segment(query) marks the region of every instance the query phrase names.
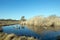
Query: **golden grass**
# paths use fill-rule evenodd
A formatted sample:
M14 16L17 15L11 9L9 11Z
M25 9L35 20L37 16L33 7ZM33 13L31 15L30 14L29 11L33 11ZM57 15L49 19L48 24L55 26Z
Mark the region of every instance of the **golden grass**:
M45 30L49 30L56 31L60 30L60 17L55 16L51 16L47 17L35 16L37 17L34 17L26 21L26 23L22 22L20 23L22 24L26 24L27 27L32 30L38 33L40 33L44 31Z
M12 34L0 33L0 40L38 40L33 37L29 37L23 36L17 36L14 34Z

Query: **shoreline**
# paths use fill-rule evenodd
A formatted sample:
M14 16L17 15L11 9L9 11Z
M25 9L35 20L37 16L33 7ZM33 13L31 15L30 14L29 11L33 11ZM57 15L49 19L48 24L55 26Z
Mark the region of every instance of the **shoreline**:
M0 27L5 26L13 25L18 24L19 24L19 20L0 20Z

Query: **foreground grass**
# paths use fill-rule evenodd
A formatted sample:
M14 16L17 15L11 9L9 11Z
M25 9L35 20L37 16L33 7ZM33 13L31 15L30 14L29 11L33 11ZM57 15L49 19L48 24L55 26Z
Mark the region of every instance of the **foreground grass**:
M23 36L17 36L14 34L9 34L0 32L0 40L38 40L33 37L29 37Z

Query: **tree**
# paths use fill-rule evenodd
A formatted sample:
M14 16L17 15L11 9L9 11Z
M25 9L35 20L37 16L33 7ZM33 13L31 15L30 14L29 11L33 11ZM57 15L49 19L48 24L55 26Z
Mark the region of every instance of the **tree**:
M21 21L26 21L25 16L22 16L21 19Z

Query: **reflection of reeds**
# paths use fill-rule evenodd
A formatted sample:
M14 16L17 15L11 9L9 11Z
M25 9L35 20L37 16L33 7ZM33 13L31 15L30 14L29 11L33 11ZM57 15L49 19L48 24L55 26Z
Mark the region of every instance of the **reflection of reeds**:
M31 37L21 36L17 36L14 34L10 34L4 33L0 33L0 40L38 40L33 38L35 37Z
M26 21L26 24L25 22L21 23L24 24L25 23L29 29L30 29L38 33L39 31L40 33L45 30L48 31L46 30L51 30L55 31L60 30L60 17L58 17L54 15L51 16L47 17L45 17L37 16Z

